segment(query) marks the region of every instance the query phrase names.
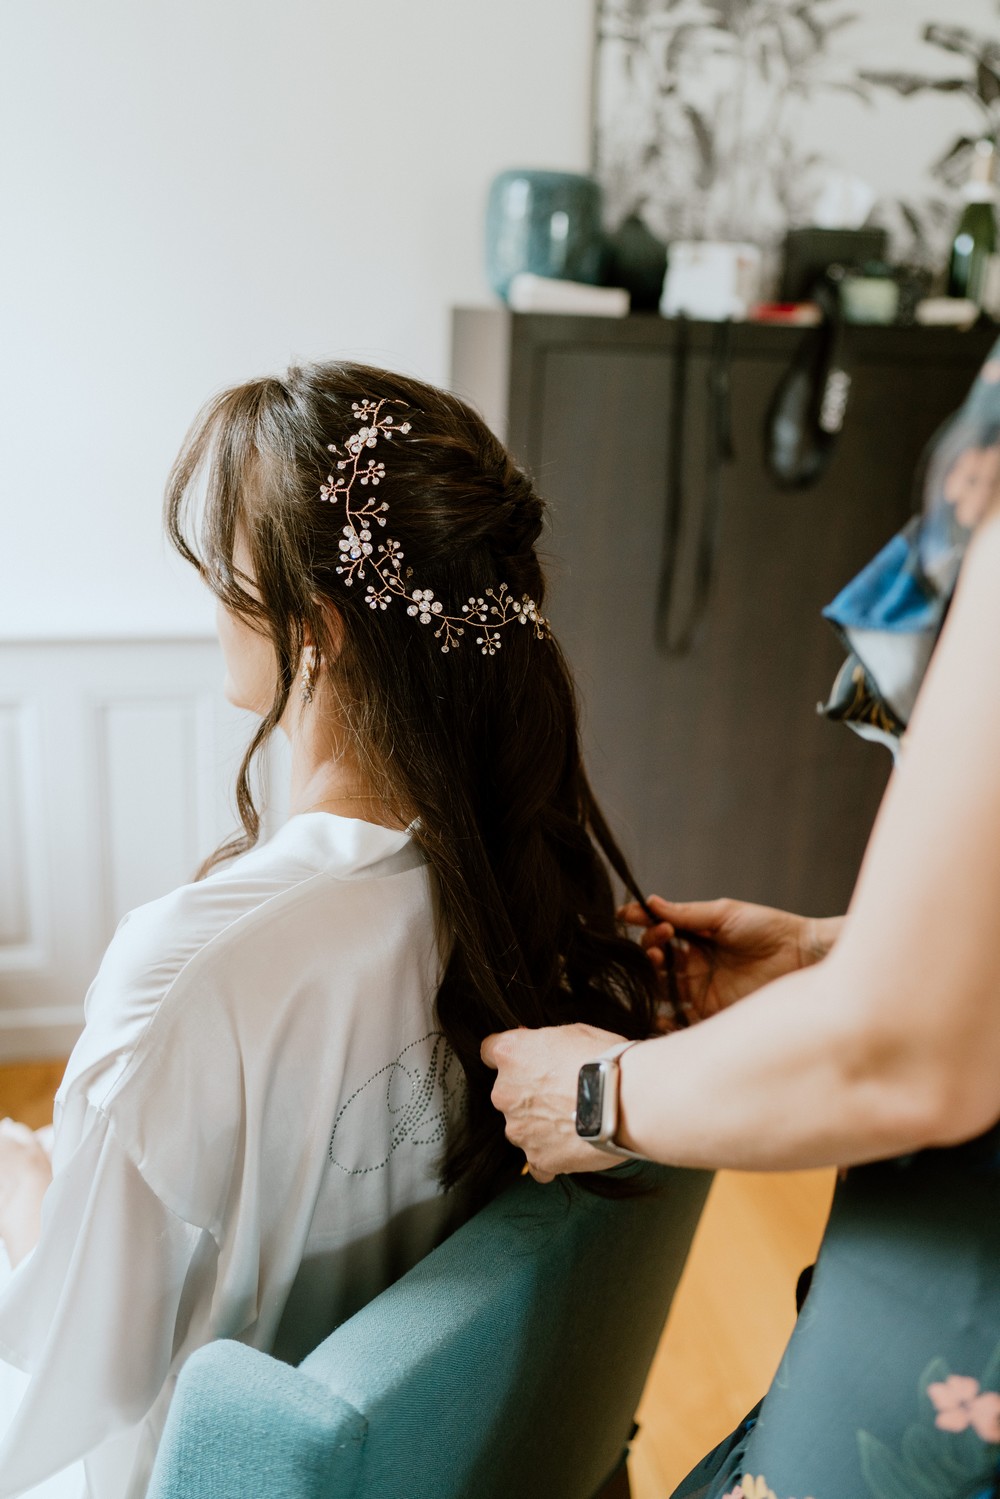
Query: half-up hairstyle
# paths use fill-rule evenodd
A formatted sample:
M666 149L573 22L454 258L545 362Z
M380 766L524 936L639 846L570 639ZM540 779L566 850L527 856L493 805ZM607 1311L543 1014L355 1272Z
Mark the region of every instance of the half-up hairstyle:
M329 444L341 445L358 424L352 402L384 399L412 431L387 445L381 495L388 503L389 535L401 544L418 582L451 610L501 584L544 607L545 582L535 549L545 509L531 481L475 411L458 397L415 380L350 362L293 367L284 378L255 380L217 395L200 413L172 469L164 504L168 537L225 604L272 640L278 667L274 700L252 738L238 773L236 795L243 834L221 845L202 865L195 878L257 843L260 821L249 786L252 761L280 721L295 680L309 623L319 668L328 674L357 756L376 796L413 831L434 873L447 967L437 999L439 1024L464 1067L469 1086L468 1114L447 1145L441 1180L487 1193L524 1160L504 1136L504 1120L489 1101L493 1076L480 1059L480 1042L492 1031L582 1021L631 1037L646 1037L653 1029L657 981L647 958L617 925L609 866L635 897L640 892L590 790L581 759L574 688L556 638L538 639L533 628L507 627L496 655L484 657L468 629L459 649L443 654L431 628L409 616L402 598L372 610L363 586L345 587L339 572L344 509L318 498L332 466ZM233 559L238 532L246 540L259 600L240 586ZM194 539L188 535L197 477L205 480ZM342 622L334 644L330 627L331 604Z

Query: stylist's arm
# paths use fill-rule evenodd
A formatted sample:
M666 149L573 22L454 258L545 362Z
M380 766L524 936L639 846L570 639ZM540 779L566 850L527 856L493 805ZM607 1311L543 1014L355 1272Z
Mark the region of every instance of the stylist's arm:
M902 755L879 812L844 928L826 958L790 972L685 1030L634 1045L621 1057L618 1143L661 1162L686 1166L766 1170L852 1164L970 1140L1000 1119L1000 944L996 937L1000 899L1000 512L995 506L969 545L952 605L918 699ZM540 1178L614 1163L576 1136L573 1116L579 1067L612 1045L614 1037L578 1025L490 1036L483 1044L483 1059L498 1072L493 1100L506 1116L508 1132Z

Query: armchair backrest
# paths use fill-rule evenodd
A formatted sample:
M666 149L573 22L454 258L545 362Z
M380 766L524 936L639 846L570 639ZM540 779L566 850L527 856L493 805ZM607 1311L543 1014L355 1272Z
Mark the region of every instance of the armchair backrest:
M592 1499L620 1463L630 1437L634 1412L710 1183L710 1173L628 1165L615 1174L641 1176L651 1187L644 1195L607 1200L563 1179L542 1187L527 1177L517 1182L325 1340L297 1369L235 1342L217 1341L193 1354L180 1375L147 1499L244 1499L258 1495L286 1499Z

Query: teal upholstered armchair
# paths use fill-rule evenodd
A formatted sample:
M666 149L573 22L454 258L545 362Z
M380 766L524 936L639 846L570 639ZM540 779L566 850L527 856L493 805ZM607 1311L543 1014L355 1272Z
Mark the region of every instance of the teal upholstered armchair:
M648 1173L654 1189L647 1195L610 1201L558 1183L542 1186L525 1177L503 1193L402 1278L337 1329L296 1368L233 1341L213 1342L191 1357L180 1376L147 1499L502 1499L584 1499L629 1493L624 1464L638 1400L710 1183L708 1173L628 1165L620 1171Z

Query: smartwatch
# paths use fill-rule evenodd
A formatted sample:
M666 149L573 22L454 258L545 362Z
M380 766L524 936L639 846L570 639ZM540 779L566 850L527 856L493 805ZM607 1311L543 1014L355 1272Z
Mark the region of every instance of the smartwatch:
M583 1065L579 1070L575 1124L577 1134L596 1148L619 1157L643 1160L647 1158L616 1143L614 1138L619 1124L619 1090L620 1076L619 1059L626 1050L638 1042L634 1040L619 1043L596 1059Z

